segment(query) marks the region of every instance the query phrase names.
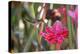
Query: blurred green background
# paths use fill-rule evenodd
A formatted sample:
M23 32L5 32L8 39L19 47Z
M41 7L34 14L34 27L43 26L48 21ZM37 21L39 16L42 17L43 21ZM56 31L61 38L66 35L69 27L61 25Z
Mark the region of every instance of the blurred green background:
M11 46L12 48L10 49L14 51L12 52L30 52L35 51L33 52L38 51L45 51L56 50L55 45L56 44L51 45L46 42L39 33L40 32L44 30L46 25L47 24L43 22L43 18L44 20L46 17L46 13L48 9L56 9L63 5L65 5L66 9L66 13L68 12L69 8L70 5L62 4L56 4L44 3L40 3L26 2L12 1L9 3L11 6L11 32L10 30L11 34ZM60 48L60 50L73 49L77 49L77 29L75 25L75 23L74 25L71 21L71 17L67 15L67 22L65 26L69 29L69 34L68 38L64 41ZM52 20L48 19L48 23L47 23L49 27L51 25L51 21ZM43 7L44 9L42 16L39 14L41 14ZM62 19L64 18L62 14L61 17L62 15L61 19ZM47 18L50 18L49 15ZM40 9L42 10L39 10Z

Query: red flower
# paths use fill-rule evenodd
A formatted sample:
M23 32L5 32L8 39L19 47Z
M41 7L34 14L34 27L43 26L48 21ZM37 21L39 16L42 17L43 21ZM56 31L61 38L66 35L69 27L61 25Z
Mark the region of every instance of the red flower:
M75 10L73 5L73 8L71 5L71 8L68 12L68 16L70 16L72 20L72 23L77 25L76 26L77 28L78 21L77 23L78 19L78 7L76 6ZM73 9L74 9L74 10L73 11Z
M66 37L67 39L68 33L68 29L62 25L63 24L59 21L57 21L52 25L54 26L49 27L47 26L44 33L43 31L41 34L47 42L51 44L56 44L54 43L58 44L62 44L63 41Z

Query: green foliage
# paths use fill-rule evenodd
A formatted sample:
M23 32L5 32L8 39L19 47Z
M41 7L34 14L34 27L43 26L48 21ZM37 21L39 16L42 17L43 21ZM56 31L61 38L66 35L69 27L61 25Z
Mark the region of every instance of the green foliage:
M25 9L24 5L20 7L16 8L12 8L11 11L11 22L12 28L13 26L16 31L16 27L19 27L19 20L21 19L23 22L24 26L23 33L24 31L23 39L23 43L21 44L22 48L20 49L23 49L22 52L31 51L38 51L42 50L40 51L49 50L56 50L54 43L53 45L51 45L48 43L42 38L41 39L41 35L39 35L39 31L41 30L39 27L37 28L34 22L35 21L37 20L35 19L39 19L36 17L39 17L39 12L38 14L37 10L40 5L42 5L42 3L28 3L27 5L29 6L26 8ZM61 49L72 49L76 48L76 43L75 45L76 40L74 40L76 35L76 31L74 30L74 26L73 26L71 21L71 17L68 16L67 19L67 26L69 30L69 35L68 39L65 39L65 40L61 46ZM53 8L57 8L62 5L57 4L53 5L54 4L50 4L54 7L50 7L53 9ZM46 25L47 24L43 24L43 28L42 26L44 32ZM48 25L50 26L51 25L51 21L49 22L48 20ZM34 44L33 43L34 40L37 44L36 45ZM69 7L68 5L67 8L67 12L69 8ZM38 37L40 39L38 43ZM42 45L39 45L40 44Z

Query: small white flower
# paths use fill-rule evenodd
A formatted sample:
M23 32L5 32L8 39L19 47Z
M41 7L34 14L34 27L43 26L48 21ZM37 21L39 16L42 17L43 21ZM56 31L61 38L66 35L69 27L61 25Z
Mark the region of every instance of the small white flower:
M38 19L41 19L43 15L44 11L44 10L43 8L40 14L40 18Z
M39 28L39 24L37 24L36 27Z
M47 23L49 21L46 19L44 19L44 22Z
M41 8L41 6L38 7L38 12L40 12Z
M21 19L19 22L19 27L20 29L24 29L24 25Z

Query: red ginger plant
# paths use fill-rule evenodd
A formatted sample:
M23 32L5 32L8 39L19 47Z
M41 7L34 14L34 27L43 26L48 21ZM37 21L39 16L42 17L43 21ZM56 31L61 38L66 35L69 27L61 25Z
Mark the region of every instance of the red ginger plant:
M60 21L56 21L51 27L46 26L45 31L46 32L42 32L40 33L45 40L50 44L56 44L56 49L59 49L61 45L65 39L66 38L68 37L68 30L65 26L64 27Z

